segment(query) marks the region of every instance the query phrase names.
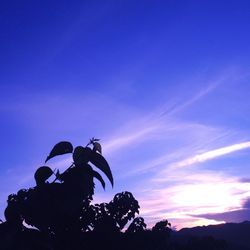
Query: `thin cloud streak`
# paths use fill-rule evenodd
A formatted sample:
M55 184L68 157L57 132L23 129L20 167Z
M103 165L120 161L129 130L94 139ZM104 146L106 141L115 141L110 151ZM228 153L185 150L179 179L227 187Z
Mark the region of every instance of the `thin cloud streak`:
M159 124L156 124L156 123L151 126L142 127L135 131L132 131L122 136L109 141L103 146L105 150L106 153L108 154L133 143L140 140L145 140L146 136L147 136L151 133L158 130L159 128Z
M165 169L169 173L170 166L177 163L184 161L179 159L187 159L192 158L189 156L195 153L193 152L199 152L205 148L210 148L214 147L222 142L226 141L230 142L234 139L235 133L230 131L224 130L220 128L211 127L200 124L186 123L179 122L168 125L161 129L162 139L167 142L174 136L181 138L181 145L175 146L171 146L171 148L167 148L162 152L160 156L155 157L148 160L143 163L140 162L139 165L123 174L122 178L130 176L133 176L145 173L148 171L157 172L160 177L165 176L164 173Z
M213 150L200 154L198 154L194 156L178 162L174 163L170 165L170 168L179 168L188 166L203 162L222 156L236 152L242 150L249 148L250 148L250 141L246 141L246 142L235 144L228 146L220 148Z
M165 104L164 106L154 112L152 112L146 117L137 120L137 123L132 124L131 129L129 132L122 136L118 136L104 145L106 151L114 151L120 148L125 147L136 141L140 140L144 140L145 136L158 130L162 129L162 121L167 119L163 117L168 117L172 119L172 115L184 109L190 105L194 103L211 92L219 86L225 79L221 78L206 87L193 97L186 101L178 105L172 105L168 103L166 108ZM163 111L163 109L166 110L168 111ZM173 128L173 124L171 127Z
M193 97L179 105L173 105L160 115L163 116L167 116L165 115L171 116L175 114L193 104L210 93L214 90L221 84L225 81L225 77L224 76L219 79L208 85L207 86L207 87L201 90L197 93Z

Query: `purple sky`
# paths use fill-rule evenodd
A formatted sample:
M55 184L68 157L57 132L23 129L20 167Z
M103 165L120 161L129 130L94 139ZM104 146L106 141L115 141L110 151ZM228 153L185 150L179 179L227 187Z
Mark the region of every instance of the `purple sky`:
M71 141L74 146L85 145L91 137L101 138L103 153L113 170L115 182L114 190L109 185L104 192L97 183L95 202L108 201L118 192L130 190L140 202L141 212L149 226L160 219L167 219L178 228L189 226L218 223L226 221L241 221L249 219L248 202L250 195L250 136L249 132L250 122L250 72L249 68L250 44L249 26L250 20L250 1L163 1L85 1L11 1L3 0L0 4L1 31L0 42L1 65L0 70L1 157L0 194L0 218L5 207L8 194L35 185L33 174L37 167L41 166L54 144L63 140ZM65 169L71 162L68 155L49 161L51 168Z

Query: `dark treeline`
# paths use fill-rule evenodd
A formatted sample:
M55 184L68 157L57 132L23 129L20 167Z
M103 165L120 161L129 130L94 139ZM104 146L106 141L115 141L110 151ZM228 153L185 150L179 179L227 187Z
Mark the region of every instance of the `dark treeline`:
M61 142L55 145L45 162L56 156L68 153L72 154L73 162L63 174L58 171L53 172L49 166L39 167L34 175L36 186L28 189L21 189L15 194L9 195L4 215L6 220L0 224L0 249L5 250L75 250L86 249L90 250L101 249L142 249L155 250L159 249L188 250L212 250L227 249L227 243L222 240L217 240L212 237L190 237L182 241L174 240L171 225L166 219L155 224L152 228L148 230L143 218L138 216L140 207L138 202L131 193L126 191L116 194L109 203L93 204L94 186L94 179L99 180L104 189L106 184L99 172L94 170L94 168L105 174L113 187L114 183L113 176L109 166L102 154L102 149L98 139L92 138L86 146L78 146L74 148L70 142ZM47 180L53 176L55 180L49 181Z

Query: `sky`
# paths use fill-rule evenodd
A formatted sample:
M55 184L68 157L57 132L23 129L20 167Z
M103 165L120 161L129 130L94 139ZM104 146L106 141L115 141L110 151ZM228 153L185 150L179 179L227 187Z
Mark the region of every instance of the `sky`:
M1 157L0 176L0 215L2 219L8 195L21 189L35 186L33 175L36 169L43 164L53 146L60 141L70 141L74 146L86 145L91 137L100 138L104 156L109 163L114 176L115 184L113 189L108 183L105 192L97 182L94 202L109 202L117 192L131 191L140 204L140 215L144 217L149 227L159 220L167 219L177 228L250 220L250 115L250 61L250 35L249 31L250 15L250 4L248 0L194 1L169 0L165 1L151 0L76 1L36 0L1 0L0 5L0 118ZM48 166L64 171L71 162L70 154L50 160Z

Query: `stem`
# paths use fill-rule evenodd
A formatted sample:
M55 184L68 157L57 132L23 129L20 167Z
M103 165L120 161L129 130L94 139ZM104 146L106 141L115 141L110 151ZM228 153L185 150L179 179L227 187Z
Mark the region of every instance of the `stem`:
M61 174L59 175L61 175L67 171L74 166L74 163L73 163ZM56 177L52 183L55 183L56 180L58 180L58 176L56 176ZM54 173L53 171L54 175L56 174Z

